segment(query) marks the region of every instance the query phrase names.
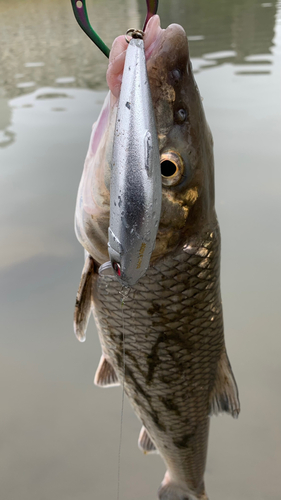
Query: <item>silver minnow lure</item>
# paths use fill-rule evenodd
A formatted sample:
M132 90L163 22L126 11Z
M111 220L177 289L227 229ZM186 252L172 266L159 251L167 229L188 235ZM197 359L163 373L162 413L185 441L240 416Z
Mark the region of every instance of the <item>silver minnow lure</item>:
M157 132L146 65L143 39L132 38L127 50L116 122L111 169L110 200L110 225L108 231L108 250L112 266L119 281L124 285L134 285L146 272L155 243L161 211L162 185Z

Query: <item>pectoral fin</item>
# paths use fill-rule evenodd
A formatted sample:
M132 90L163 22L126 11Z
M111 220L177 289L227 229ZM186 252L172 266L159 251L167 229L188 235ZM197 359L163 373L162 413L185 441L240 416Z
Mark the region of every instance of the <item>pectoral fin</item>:
M211 407L210 414L218 415L219 413L226 412L230 414L235 418L239 416L240 408L238 390L237 386L226 351L224 350L219 361L218 366L215 384L212 394L211 403Z
M138 441L138 445L141 450L145 453L158 453L158 451L156 447L150 437L145 427L143 426L141 429Z
M88 254L86 258L76 298L74 317L74 331L77 338L81 342L85 341L86 337L86 331L90 315L91 309L91 298L92 276L94 272L94 261L92 257Z
M120 385L118 378L114 369L110 363L107 360L104 355L102 355L100 361L99 365L96 372L94 380L94 384L100 387L109 387L116 386Z

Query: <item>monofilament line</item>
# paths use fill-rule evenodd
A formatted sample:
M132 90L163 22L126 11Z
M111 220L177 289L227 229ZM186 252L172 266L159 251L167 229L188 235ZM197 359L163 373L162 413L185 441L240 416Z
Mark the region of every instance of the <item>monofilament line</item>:
M124 312L124 302L125 294L122 286L121 294L122 298L121 299L122 321L122 332L123 354L123 377L122 390L121 409L120 428L119 441L118 460L118 464L117 495L117 500L119 500L120 496L120 481L121 461L121 451L122 441L123 427L124 405L124 401L125 391L124 387L125 383L125 370L126 366L125 359L125 335Z

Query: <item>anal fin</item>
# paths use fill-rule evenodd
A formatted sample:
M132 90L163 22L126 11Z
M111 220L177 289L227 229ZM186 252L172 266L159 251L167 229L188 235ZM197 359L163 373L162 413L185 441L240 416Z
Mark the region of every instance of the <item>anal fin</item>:
M94 384L100 387L111 387L120 385L118 378L114 369L110 363L107 360L104 355L102 355L95 376L94 380Z
M92 276L94 272L94 260L88 253L87 255L82 273L80 282L76 298L74 317L74 331L77 338L81 342L85 341L86 337L86 332L89 320L91 309L91 296L92 280Z
M143 426L142 426L139 437L138 441L138 445L141 450L145 453L158 453L158 451L156 447L150 437L145 427Z
M238 417L240 410L240 406L239 399L238 390L237 386L226 351L224 350L219 361L217 371L215 384L212 392L211 401L211 405L210 414L218 415L220 413L225 412L231 414L234 418Z

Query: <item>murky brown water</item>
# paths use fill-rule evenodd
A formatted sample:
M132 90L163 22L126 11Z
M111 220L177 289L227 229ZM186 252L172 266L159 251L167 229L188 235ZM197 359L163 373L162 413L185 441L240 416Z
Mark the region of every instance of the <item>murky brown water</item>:
M78 29L68 0L0 0L0 186L1 250L0 273L1 307L0 369L1 399L0 424L0 497L6 500L83 500L116 498L121 399L119 389L100 390L91 384L101 355L93 320L90 324L86 344L78 344L72 332L73 307L83 261L83 251L74 237L73 218L76 194L92 124L97 116L106 91L105 72L108 61ZM184 0L160 0L159 10L163 28L173 21L182 24L190 37L190 50L206 112L215 140L217 209L222 231L222 286L228 351L240 389L242 411L238 422L226 416L212 419L206 481L211 500L279 500L281 451L280 349L281 147L281 3L265 3L255 0ZM140 424L126 403L123 427L120 500L155 498L165 468L158 456L142 456L136 445ZM108 45L129 27L143 25L145 1L87 1L91 22Z

